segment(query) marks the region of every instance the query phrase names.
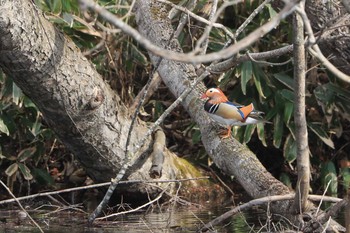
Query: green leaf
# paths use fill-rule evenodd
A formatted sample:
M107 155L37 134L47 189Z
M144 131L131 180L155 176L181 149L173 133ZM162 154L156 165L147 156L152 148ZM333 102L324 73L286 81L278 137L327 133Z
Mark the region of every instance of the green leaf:
M7 111L6 114L2 115L1 116L2 119L5 125L6 125L9 132L9 135L16 133L16 132L20 126L19 127L15 121L17 117L18 111ZM10 115L7 115L8 114Z
M200 130L196 129L194 129L192 136L192 140L193 144L196 144L200 142L201 140L201 134Z
M267 147L266 138L265 140L264 124L262 123L258 123L257 126L257 131L259 140L260 140L265 147Z
M284 121L287 125L289 123L290 119L293 114L294 106L294 104L290 102L286 102L284 108Z
M244 143L248 143L250 141L251 137L253 134L256 127L256 125L254 124L249 124L251 125L247 125L245 129L244 136Z
M278 112L279 109L278 106L274 106L274 107L270 109L268 113L266 115L265 119L268 120L272 119Z
M294 101L294 93L291 91L287 89L283 89L280 93L284 99L285 99L293 103Z
M130 45L129 49L130 48L131 57L134 58L132 59L142 65L146 66L148 63L147 57L143 54L143 52L139 50L139 48L132 44L128 44Z
M338 115L336 112L333 112L331 123L329 126L330 127L330 131L332 131L339 139L342 136L343 130L342 120Z
M36 147L30 147L32 148L27 148L22 150L18 155L18 160L19 162L23 162L27 159L31 157L36 151Z
M295 141L292 135L290 134L289 134L286 139L283 150L283 154L285 158L285 159L288 163L292 163L296 159L297 155L297 146Z
M51 176L46 170L35 168L33 168L32 173L35 178L35 179L39 184L44 185L52 185L54 184L54 180Z
M64 12L62 16L63 20L70 26L68 27L73 27L74 21L74 16L72 14L65 12Z
M337 187L338 185L336 168L333 162L331 161L329 161L322 164L321 165L321 182L323 186L323 187L325 190L327 186L330 181L330 184L328 188L327 193L333 196L336 196L337 194Z
M27 108L32 108L36 109L37 112L38 110L36 106L27 96L23 96L23 105Z
M254 64L253 65L253 73L254 83L257 90L258 90L259 96L265 99L266 99L266 95L265 97L263 90L261 83L261 76L262 78L265 74L264 73L258 65Z
M47 5L49 6L51 12L55 14L60 14L62 9L62 0L45 0Z
M246 95L246 85L252 77L252 65L251 61L247 61L242 64L241 73L241 88L244 95Z
M255 85L258 92L260 96L264 98L265 99L266 97L263 92L262 86L261 83L260 75L255 73L253 76Z
M23 94L20 88L14 83L12 85L12 99L15 104L19 106L20 104L20 100L23 95Z
M155 104L154 108L155 107L154 115L155 119L158 119L164 111L164 108L161 102L160 101L156 101Z
M342 176L344 191L346 191L350 189L350 167L344 167L340 169L340 175Z
M9 130L7 126L4 122L1 116L0 117L0 132L1 132L7 135L8 137L9 135Z
M279 148L281 144L283 135L283 120L281 115L279 114L277 114L274 119L274 130L273 141L273 145L277 148Z
M293 80L290 76L283 73L280 73L272 75L279 81L291 90L294 90L294 82Z
M292 183L289 176L284 172L283 171L280 175L279 180L283 183L289 188L292 189Z
M22 163L18 163L18 166L25 180L32 180L33 178L32 174L31 174L30 170L26 165Z
M324 143L333 149L334 149L334 144L330 137L328 135L322 127L316 123L308 123L308 127L321 139Z
M11 164L5 171L5 174L8 176L12 176L13 174L17 172L18 168L18 164L16 163Z
M295 123L293 121L289 121L291 122L288 122L288 124L286 124L289 130L289 131L295 140Z
M277 13L271 5L272 4L266 4L266 6L269 12L270 18L273 18Z

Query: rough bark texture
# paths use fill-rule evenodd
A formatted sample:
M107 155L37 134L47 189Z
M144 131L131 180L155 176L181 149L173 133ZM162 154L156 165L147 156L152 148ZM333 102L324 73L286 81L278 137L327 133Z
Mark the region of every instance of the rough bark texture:
M305 1L306 3L305 9L312 25L313 29L315 33L322 32L322 36L320 41L318 43L321 50L325 57L332 57L330 60L337 68L346 74L350 75L350 36L349 38L350 30L350 14L346 14L346 10L340 1L309 0L310 1ZM343 25L340 27L338 26Z
M130 115L127 108L120 99L101 78L92 65L82 54L72 41L56 29L34 7L31 1L22 1L2 0L0 7L0 66L5 73L10 76L26 95L32 99L43 114L44 118L60 139L75 155L86 170L88 175L96 181L108 181L116 175L122 165L124 157L125 144L130 124ZM150 179L148 172L151 167L151 158L145 156L128 171L129 179L141 179L146 180ZM174 163L178 158L165 149L165 154L162 175L162 179L175 179L178 171ZM137 121L133 132L129 148L131 152L137 143L143 137L147 129L146 125L142 121ZM148 155L150 151L145 150L153 147L150 138L141 151ZM141 185L133 185L136 190L147 192ZM187 177L183 173L181 177Z
M23 92L33 100L43 114L48 124L52 127L63 143L71 149L86 169L87 173L96 181L105 181L110 179L110 174L114 174L118 169L123 158L123 149L126 137L120 137L121 133L126 136L130 121L125 109L120 100L103 81L93 67L81 53L73 42L56 29L35 10L29 1L16 1L15 5L8 0L1 8L0 17L1 42L0 61L2 70L10 75ZM92 104L96 99L100 99L100 105ZM104 162L96 163L98 156Z
M350 36L349 38L350 30L350 14L346 14L346 8L342 6L345 5L339 0L332 1L316 0L307 0L305 3L305 9L316 37L321 36L317 42L321 50L325 57L330 58L330 62L341 71L350 76ZM284 1L278 0L272 1L272 6L276 9L280 9L284 6ZM349 1L345 0L342 2Z

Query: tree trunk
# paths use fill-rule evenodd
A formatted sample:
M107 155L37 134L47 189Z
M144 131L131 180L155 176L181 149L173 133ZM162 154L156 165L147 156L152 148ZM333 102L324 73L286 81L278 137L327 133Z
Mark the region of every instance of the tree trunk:
M81 163L90 177L97 182L108 181L115 176L122 166L125 154L126 136L129 130L131 113L118 96L103 80L91 64L82 54L73 42L46 20L30 1L22 1L2 0L0 7L0 67L22 90L36 105L40 110L49 126L54 130L58 137L74 154ZM149 156L153 141L149 138L138 153L130 156L136 158L141 155L145 155L127 172L130 179L150 180L149 171L152 165L152 160ZM179 176L186 178L198 173L192 173L192 169L177 169L181 166L191 166L178 158L174 154L165 149L162 173L162 179L175 179ZM129 151L133 151L138 142L143 138L148 128L144 122L137 120L131 138ZM143 185L134 185L134 192L146 192Z
M310 175L309 149L308 144L308 137L306 117L305 94L306 83L305 82L306 62L305 58L304 35L304 25L301 16L294 12L293 23L293 36L294 56L293 54L294 62L294 81L295 105L294 109L295 133L297 148L297 163L298 179L296 187L295 206L294 204L295 213L301 214L307 211L308 207L308 199Z

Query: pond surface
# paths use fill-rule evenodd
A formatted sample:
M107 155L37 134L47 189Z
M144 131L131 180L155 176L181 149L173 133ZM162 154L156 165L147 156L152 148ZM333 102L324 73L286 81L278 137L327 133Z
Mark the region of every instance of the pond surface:
M195 232L204 224L212 220L230 209L224 208L213 207L209 208L199 207L193 207L185 208L181 207L181 209L160 211L159 210L149 211L142 211L116 217L115 220L99 220L94 223L93 227L88 227L87 222L88 215L79 211L68 210L64 210L57 212L52 211L43 213L35 212L31 212L30 214L45 232L68 232L72 233L85 232L180 232ZM266 222L266 215L263 210L256 209L250 212L245 212L232 217L224 223L215 227L215 232L251 232L252 228L257 229L261 228ZM0 211L0 232L38 232L29 219L19 220L18 215L20 211Z
M189 207L173 208L162 211L157 207L152 210L136 212L118 216L113 220L96 220L92 228L87 225L88 214L78 210L66 209L59 208L55 210L49 210L31 211L30 214L45 232L53 233L64 232L76 233L85 232L97 233L104 232L195 232L204 225L230 209L217 206L209 207ZM213 228L211 232L262 232L281 231L291 229L285 221L274 222L270 221L264 210L257 208L252 209L241 213L230 218L223 223ZM6 211L0 210L0 232L40 232L29 219L19 220L19 210L11 211ZM344 219L340 219L340 223L343 223Z

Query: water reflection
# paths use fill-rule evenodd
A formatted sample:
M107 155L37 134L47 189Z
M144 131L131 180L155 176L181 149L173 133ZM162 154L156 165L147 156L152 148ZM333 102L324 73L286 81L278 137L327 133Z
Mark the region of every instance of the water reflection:
M88 227L86 223L88 215L81 212L68 210L48 214L49 212L42 213L34 212L30 213L45 232L53 233L64 232L76 233L85 232L97 233L104 232L196 232L204 225L230 209L216 206L208 208L188 208L172 209L164 211L158 209L151 211L142 211L126 215L119 216L113 220L104 220L96 221L93 227ZM283 231L289 228L282 220L276 223L269 221L264 210L255 208L234 216L212 229L212 232L237 232L237 233L256 232ZM0 211L0 232L39 232L28 219L22 220L18 220L18 211Z

